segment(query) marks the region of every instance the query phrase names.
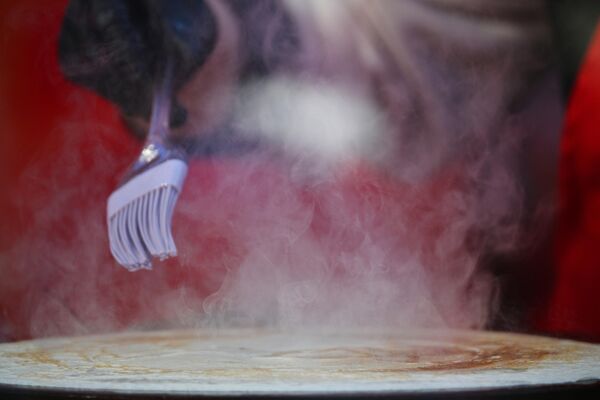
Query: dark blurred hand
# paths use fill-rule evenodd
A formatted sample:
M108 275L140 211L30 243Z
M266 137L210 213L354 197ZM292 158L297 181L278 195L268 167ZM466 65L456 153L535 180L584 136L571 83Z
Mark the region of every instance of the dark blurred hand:
M125 116L147 119L150 114L153 84L160 78L166 59L171 56L174 66L174 92L190 79L192 73L204 63L214 48L217 36L217 24L210 8L202 0L71 0L67 9L59 41L59 57L62 70L67 78L96 92L119 106ZM172 109L171 126L180 126L186 121L186 110L176 102Z

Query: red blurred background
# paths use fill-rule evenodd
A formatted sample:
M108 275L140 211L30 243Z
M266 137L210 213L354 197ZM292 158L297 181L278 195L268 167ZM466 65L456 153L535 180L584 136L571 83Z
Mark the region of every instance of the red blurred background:
M228 227L218 225L219 204L203 203L203 207L216 215L204 227L208 233L198 239L198 247L151 273L133 275L112 263L107 245L87 248L85 226L102 226L105 201L123 171L139 150L139 144L126 131L115 108L95 95L64 80L58 68L56 44L66 0L21 0L0 2L0 164L0 216L0 340L16 340L45 335L114 330L137 324L146 327L154 318L167 318L171 310L146 309L148 300L182 288L202 298L219 288L221 274L213 272L244 256L244 247ZM600 137L596 132L600 117L600 40L595 40L571 100L562 142L560 184L560 205L555 249L551 250L555 263L534 267L535 273L548 275L516 286L540 294L535 301L536 308L527 314L518 330L571 336L600 341L600 296L595 292L600 280L600 172ZM388 199L401 196L404 190L372 171L358 168L338 183L353 208L369 207L369 195L375 193ZM196 163L196 186L210 194L211 183L227 172L243 169L234 159ZM258 186L267 194L270 188L284 186L286 177L266 167L255 178ZM418 191L433 197L453 184L450 173ZM99 300L93 304L108 317L97 321L87 317L96 312L81 301L87 294ZM65 264L53 269L59 261L51 254L53 248L73 249L73 254L64 254ZM107 244L101 229L90 231L89 242ZM79 260L81 252L87 252L95 265L107 265L101 270L86 267L87 260ZM235 209L235 202L260 201L259 197L236 199L234 189L230 209ZM326 229L327 221L320 220L311 229ZM196 257L204 259L204 266L191 268ZM60 207L71 212L49 213L51 207ZM84 178L87 171L95 171L93 182ZM67 162L77 166L77 171L62 168ZM544 286L544 291L528 285L537 281ZM69 324L51 323L52 319L69 320ZM94 281L92 294L85 282ZM47 265L47 270L31 268L36 265ZM56 292L57 281L62 281L60 293ZM39 260L49 256L46 264Z

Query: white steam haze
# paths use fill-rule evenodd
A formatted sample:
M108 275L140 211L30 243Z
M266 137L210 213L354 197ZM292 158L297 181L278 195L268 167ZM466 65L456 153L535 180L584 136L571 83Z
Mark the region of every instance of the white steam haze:
M517 161L528 134L518 99L531 98L532 85L549 66L548 37L541 1L506 1L490 7L486 1L313 1L288 3L300 25L305 46L291 67L236 87L231 127L262 143L261 149L247 154L191 160L188 178L174 215L173 230L180 257L155 264L153 271L127 273L110 258L105 225L105 202L120 175L139 150L135 144L87 115L85 110L95 106L90 96L79 99L75 88L70 119L58 127L53 141L43 147L54 156L41 157L23 172L17 192L31 197L21 211L31 218L27 231L0 257L3 278L0 292L27 292L20 303L31 336L93 333L129 328L259 326L303 327L312 326L368 326L485 328L500 294L497 279L483 261L488 254L513 252L521 241L524 194Z

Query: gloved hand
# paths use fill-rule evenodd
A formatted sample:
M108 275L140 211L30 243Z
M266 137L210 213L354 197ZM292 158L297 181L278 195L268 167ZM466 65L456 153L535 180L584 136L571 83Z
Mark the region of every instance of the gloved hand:
M174 67L173 76L174 94L191 77L193 72L205 62L215 47L218 32L215 17L209 6L203 0L145 0L72 0L68 6L59 40L59 57L62 70L67 78L96 92L119 106L125 117L140 117L144 120L148 120L151 108L153 85L160 79L167 59L171 58ZM170 120L173 127L182 126L186 120L186 108L174 100Z
M244 152L255 145L254 140L241 139L229 123L231 116L237 87L245 81L293 67L298 62L299 32L283 2L276 0L71 0L65 16L59 44L59 56L62 69L67 78L96 92L119 106L125 121L133 133L143 138L147 131L154 84L161 79L166 59L171 58L175 68L172 106L170 120L171 125L170 140L182 144L189 154L200 155L227 152Z

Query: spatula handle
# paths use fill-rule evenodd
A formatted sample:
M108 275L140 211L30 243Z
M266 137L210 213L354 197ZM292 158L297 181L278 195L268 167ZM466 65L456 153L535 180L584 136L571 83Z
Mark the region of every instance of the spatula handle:
M147 142L159 143L164 145L168 135L171 104L173 72L172 60L168 60L165 64L161 79L159 79L154 89L152 109L150 124Z

